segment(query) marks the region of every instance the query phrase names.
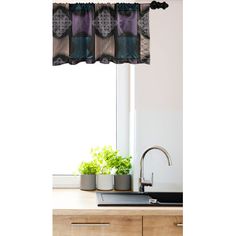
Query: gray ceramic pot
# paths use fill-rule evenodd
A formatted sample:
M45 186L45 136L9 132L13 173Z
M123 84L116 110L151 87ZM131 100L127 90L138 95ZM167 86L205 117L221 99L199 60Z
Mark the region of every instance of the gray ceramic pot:
M96 175L81 175L80 178L80 189L83 190L95 190L96 188Z
M125 191L126 189L126 191L131 190L131 175L115 175L114 178L114 189L117 190Z

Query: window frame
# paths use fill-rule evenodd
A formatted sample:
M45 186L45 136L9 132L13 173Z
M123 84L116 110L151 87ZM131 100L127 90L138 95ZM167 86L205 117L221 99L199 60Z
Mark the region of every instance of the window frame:
M116 147L122 155L128 155L130 148L129 142L130 143L130 64L120 64L116 66ZM68 174L54 174L52 179L53 183L53 188L80 188L80 176L75 176Z

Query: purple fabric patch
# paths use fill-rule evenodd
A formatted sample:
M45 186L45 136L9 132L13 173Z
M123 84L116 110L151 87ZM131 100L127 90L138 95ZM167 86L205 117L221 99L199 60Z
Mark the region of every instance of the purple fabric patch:
M86 12L85 14L81 16L82 15L72 14L72 35L74 36L78 36L82 34L85 34L91 36L92 34L92 13L90 12Z
M131 11L129 16L120 14L117 15L117 20L118 34L119 36L126 33L130 33L135 36L137 35L137 12L135 11L132 12Z

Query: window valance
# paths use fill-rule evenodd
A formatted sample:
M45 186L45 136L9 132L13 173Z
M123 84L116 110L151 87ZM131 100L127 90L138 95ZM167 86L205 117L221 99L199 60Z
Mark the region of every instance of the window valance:
M97 61L104 63L114 62L118 64L123 63L133 63L131 64L143 63L150 64L149 41L150 37L149 28L149 4L140 4L136 3L132 4L125 3L107 4L82 3L70 4L63 4L53 3L53 65L59 65L68 63L73 65L83 61L87 63L93 63Z

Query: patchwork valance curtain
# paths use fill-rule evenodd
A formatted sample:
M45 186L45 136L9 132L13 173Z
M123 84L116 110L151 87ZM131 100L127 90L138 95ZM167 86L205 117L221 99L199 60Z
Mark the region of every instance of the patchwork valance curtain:
M63 4L53 3L53 65L59 65L68 63L73 65L83 61L87 63L93 63L97 61L104 63L114 62L115 63L133 63L131 64L143 63L150 64L149 41L149 4L130 4L126 3L108 4L81 3L71 4Z

